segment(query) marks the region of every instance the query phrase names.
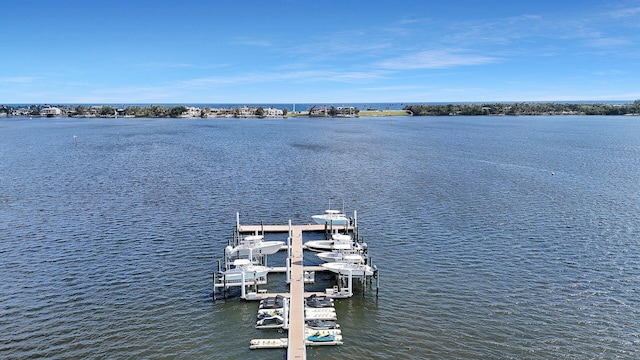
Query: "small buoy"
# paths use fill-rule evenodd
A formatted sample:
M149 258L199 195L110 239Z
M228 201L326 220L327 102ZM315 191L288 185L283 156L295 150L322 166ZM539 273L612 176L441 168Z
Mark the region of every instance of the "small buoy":
M554 174L555 176L555 172L551 172L552 177Z

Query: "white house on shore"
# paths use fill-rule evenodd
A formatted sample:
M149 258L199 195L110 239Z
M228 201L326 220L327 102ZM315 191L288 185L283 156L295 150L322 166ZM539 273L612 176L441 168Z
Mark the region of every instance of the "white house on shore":
M264 116L267 117L282 117L285 115L284 114L283 110L274 108L275 107L270 107L266 109L264 109Z
M184 112L178 117L185 118L192 118L201 117L202 111L199 107L187 107L185 112Z
M48 106L40 110L40 115L43 116L50 117L61 116L62 112L60 108Z

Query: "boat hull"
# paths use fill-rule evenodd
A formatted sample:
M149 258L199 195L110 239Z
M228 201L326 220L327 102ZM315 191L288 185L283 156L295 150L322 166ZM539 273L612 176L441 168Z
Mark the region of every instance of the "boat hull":
M364 260L363 256L358 254L346 254L339 252L333 251L331 252L321 252L317 254L318 258L325 262L329 263L334 262L345 262L357 264L363 262Z
M308 241L304 244L308 250L320 252L324 252L331 251L333 248L334 241L332 240L310 240L312 241Z
M321 266L332 272L342 275L350 275L356 277L369 276L373 275L373 269L369 266L362 264L356 264L336 262L322 264Z
M271 255L276 253L280 251L285 244L283 241L263 241L255 245L247 245L243 244L239 245L231 250L229 256L248 257L250 256L254 258L261 255Z
M348 219L344 218L329 218L324 215L313 215L312 218L316 224L320 224L324 225L326 224L330 224L338 226L344 226L348 224Z
M266 276L271 269L263 266L255 266L254 268L240 269L242 270L235 269L229 270L222 273L226 281L241 281L244 273L244 280L247 281L253 281L251 280L262 278Z

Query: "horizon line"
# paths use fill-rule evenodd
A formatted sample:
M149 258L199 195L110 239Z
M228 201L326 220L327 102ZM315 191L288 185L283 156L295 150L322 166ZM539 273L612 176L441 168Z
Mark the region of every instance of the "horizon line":
M593 103L609 103L613 102L620 103L625 102L632 103L640 99L579 100L576 99L572 100L520 100L460 101L389 101L385 102L377 101L372 102L360 101L324 102L226 102L200 102L196 101L190 102L20 102L4 103L0 102L0 106L25 105L94 105L98 104L103 105L261 105L270 104L279 105L312 104L365 104L392 105L415 104L472 104L495 103Z

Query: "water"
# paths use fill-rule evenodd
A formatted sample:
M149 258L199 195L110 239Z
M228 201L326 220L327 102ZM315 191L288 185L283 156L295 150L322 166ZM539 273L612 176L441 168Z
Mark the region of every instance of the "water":
M382 274L378 300L372 290L338 302L337 309L345 340L343 347L308 348L308 359L537 358L638 358L640 354L640 301L638 297L640 269L640 122L634 117L534 117L404 118L342 119L0 119L0 358L172 358L283 359L284 350L248 350L249 339L282 335L253 329L257 304L233 300L211 302L212 272L232 231L237 211L243 223L305 223L328 206L358 212L360 229Z

